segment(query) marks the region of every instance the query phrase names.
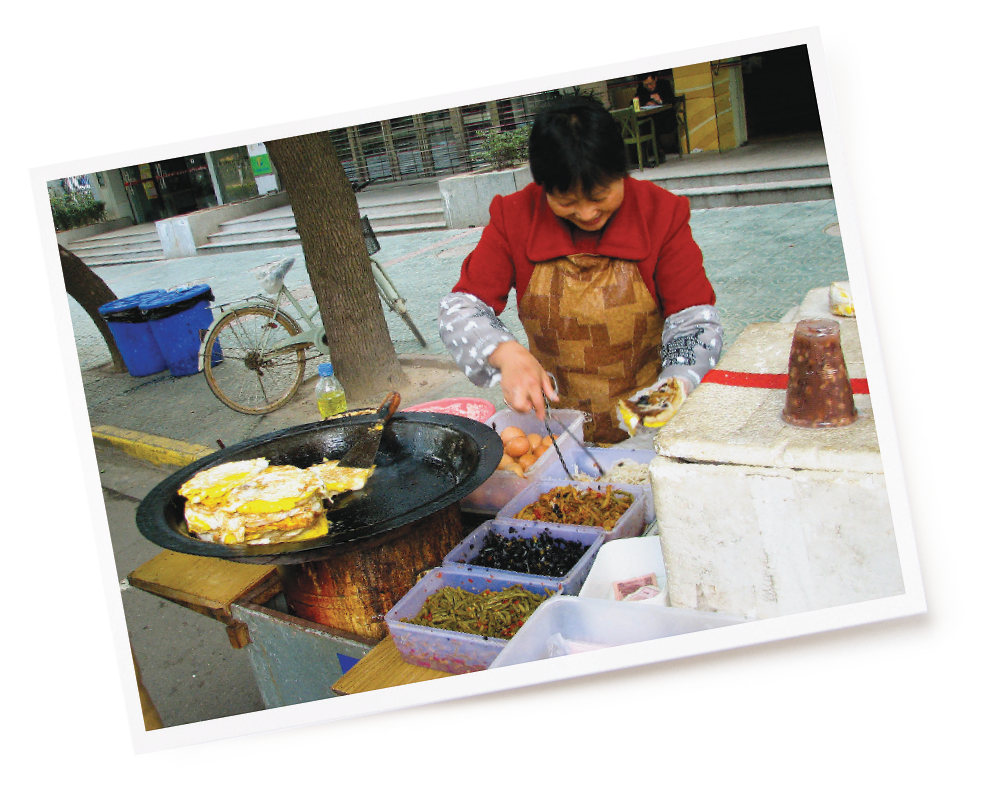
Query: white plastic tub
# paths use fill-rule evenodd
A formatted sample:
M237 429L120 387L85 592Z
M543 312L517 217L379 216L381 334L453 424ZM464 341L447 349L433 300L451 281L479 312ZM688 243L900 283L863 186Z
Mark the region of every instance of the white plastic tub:
M540 605L512 639L490 664L490 668L497 668L602 648L630 644L741 623L743 618L729 615L685 609L566 596L554 596Z
M652 536L612 540L602 546L578 594L580 598L597 599L615 601L613 583L655 573L661 593L650 599L635 601L623 600L615 603L628 604L668 605L667 583L660 538Z

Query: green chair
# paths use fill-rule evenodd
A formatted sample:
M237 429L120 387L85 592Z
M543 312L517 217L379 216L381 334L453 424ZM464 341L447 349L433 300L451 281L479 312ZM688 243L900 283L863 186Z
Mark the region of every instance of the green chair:
M619 124L625 145L632 145L636 148L639 170L643 170L646 162L645 143L649 143L652 150L654 163L659 166L659 155L654 127L651 119L646 118L642 119L638 118L632 106L626 109L612 110L610 113Z
M686 99L684 94L679 94L674 96L673 105L677 121L678 133L678 143L682 154L690 154L690 146L689 131L686 110ZM684 145L681 145L681 132L683 132L683 139Z

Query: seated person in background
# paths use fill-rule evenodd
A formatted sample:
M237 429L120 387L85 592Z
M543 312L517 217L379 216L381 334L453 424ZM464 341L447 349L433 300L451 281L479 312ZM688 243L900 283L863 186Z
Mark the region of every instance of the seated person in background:
M668 79L659 78L656 71L640 75L636 95L641 107L656 106L673 103L674 91ZM668 111L657 115L652 118L657 136L660 162L664 160L666 149L676 149L678 144L676 138L677 122L673 112Z
M652 72L640 75L636 95L639 100L641 107L648 106L659 106L673 101L673 90L668 80L659 78L657 72Z

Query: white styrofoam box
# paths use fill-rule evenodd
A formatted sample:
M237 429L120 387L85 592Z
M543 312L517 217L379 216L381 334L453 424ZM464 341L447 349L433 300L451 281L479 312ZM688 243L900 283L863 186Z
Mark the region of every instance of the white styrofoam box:
M505 504L541 477L550 465L558 461L556 452L552 449L545 452L526 472L522 478L509 471L497 470L478 488L461 500L462 510L474 513L497 514ZM498 412L484 423L500 433L506 428L512 426L518 427L528 434L536 432L542 436L547 436L547 429L534 413L519 413L506 409ZM585 414L576 410L560 410L552 409L552 413L578 440L582 440ZM563 452L574 446L570 435L560 432L554 423L552 427L559 449Z
M602 648L630 644L746 622L738 616L667 607L570 596L554 596L541 604L490 664L491 669Z
M855 395L859 419L849 426L809 430L785 424L781 418L786 390L725 385L703 381L656 438L657 456L650 465L655 507L667 574L670 604L763 618L878 599L905 592L870 396ZM766 323L748 325L717 367L729 371L775 374L787 373L794 323ZM843 353L852 379L866 375L855 321L840 322Z
M629 460L647 467L656 455L653 450L626 449L617 447L609 448L587 448L591 455L573 443L570 450L566 449L562 452L566 463L572 474L583 473L596 480L600 475L592 459L600 465L603 473L611 470L616 463L623 460ZM651 483L649 477L644 484L637 486L644 497L645 507L644 515L647 523L653 522L655 516ZM551 479L568 480L559 460L549 466L541 477L545 480Z
M604 541L640 536L647 524L644 518L645 503L643 499L638 493L638 488L630 485L548 480L540 480L521 492L501 509L499 519L526 523L537 520L516 519L515 515L528 505L535 502L541 495L559 487L570 486L579 490L588 489L603 491L610 486L615 490L625 491L633 496L633 502L611 530L605 531ZM583 525L580 521L560 524Z
M650 536L614 540L603 544L578 594L580 598L594 598L615 601L613 583L650 574L656 575L661 593L653 598L639 601L623 601L619 603L668 605L667 583L660 538Z

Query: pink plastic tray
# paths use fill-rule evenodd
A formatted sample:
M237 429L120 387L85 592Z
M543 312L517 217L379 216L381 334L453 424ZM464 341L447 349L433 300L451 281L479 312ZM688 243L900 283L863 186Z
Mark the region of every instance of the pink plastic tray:
M456 415L473 419L483 423L493 416L496 412L495 406L486 400L474 398L448 398L420 404L401 409L406 412L426 412Z

